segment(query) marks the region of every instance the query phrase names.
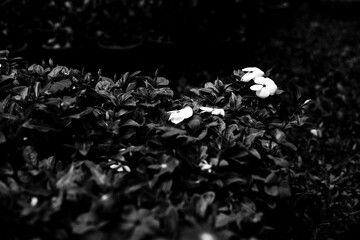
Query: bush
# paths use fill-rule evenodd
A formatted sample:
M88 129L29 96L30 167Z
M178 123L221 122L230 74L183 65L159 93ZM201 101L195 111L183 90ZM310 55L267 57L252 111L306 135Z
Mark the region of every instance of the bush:
M27 68L20 58L10 59L7 51L2 51L0 61L1 66L0 91L0 144L1 158L0 187L2 216L0 220L3 227L5 239L234 239L289 239L296 224L295 215L288 206L287 200L291 195L289 176L291 162L287 155L296 148L291 142L291 130L306 122L305 110L309 101L300 101L299 96L294 98L292 108L286 101L289 97L269 79L270 71L264 73L255 67L238 70L226 81L216 79L213 83L209 82L202 87L190 89L183 97L175 98L172 90L168 87L169 81L155 72L154 76L143 76L140 72L126 73L119 77L109 78L102 75L100 70L96 76L64 66L55 66L51 60L41 65L33 64Z

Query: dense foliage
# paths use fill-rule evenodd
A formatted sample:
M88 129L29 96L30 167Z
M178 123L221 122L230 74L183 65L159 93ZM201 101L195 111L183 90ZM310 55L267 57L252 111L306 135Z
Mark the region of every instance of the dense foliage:
M190 89L183 97L174 97L173 91L168 87L169 81L156 73L152 76L143 76L140 72L128 73L111 78L103 76L100 70L96 76L63 66L56 66L51 60L40 65L34 64L27 67L21 58L8 58L8 51L1 51L0 106L0 132L1 170L0 175L1 213L1 225L6 239L210 239L289 239L296 228L296 217L287 202L291 194L290 180L291 152L297 149L291 142L291 132L306 123L305 110L310 100L302 100L299 94L292 95L278 89L276 85L269 77L271 71L263 72L255 67L238 70L226 81L218 79L201 87Z

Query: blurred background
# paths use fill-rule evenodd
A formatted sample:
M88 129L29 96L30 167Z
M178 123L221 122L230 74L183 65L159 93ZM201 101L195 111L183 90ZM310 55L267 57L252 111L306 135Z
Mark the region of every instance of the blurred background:
M282 73L283 69L301 71L308 66L311 56L315 54L312 43L318 40L324 42L323 47L331 47L334 41L327 31L332 31L336 34L344 30L342 24L345 17L347 21L354 20L359 1L353 0L314 0L310 1L280 0L109 0L55 0L47 1L5 0L0 2L0 49L9 49L13 55L21 55L31 62L39 63L50 58L59 64L95 72L100 68L104 74L122 73L128 71L140 70L151 73L159 68L161 74L181 83L193 84L218 76L231 74L233 70L249 66L256 66L268 69L275 66L275 72ZM349 26L348 31L356 31L355 26ZM323 29L326 24L331 24L333 28Z

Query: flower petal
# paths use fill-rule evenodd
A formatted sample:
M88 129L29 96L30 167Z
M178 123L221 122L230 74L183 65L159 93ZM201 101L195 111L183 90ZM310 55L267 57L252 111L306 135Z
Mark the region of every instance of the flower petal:
M247 72L241 79L241 81L246 82L247 82L257 77L262 77L264 74L264 72L258 68L254 67L250 67L242 69L243 72Z
M270 94L269 90L266 88L262 88L262 89L256 92L256 95L261 98L267 98Z
M266 78L262 77L256 77L254 80L255 83L257 84L261 84L262 85L266 84Z
M277 90L277 86L274 84L270 84L272 85L268 85L266 88L269 90L270 94L270 95L274 95L275 94Z
M193 115L193 111L191 107L190 106L186 106L186 107L180 110L169 111L168 113L170 113L169 120L175 124L177 124L190 117Z
M255 72L253 71L257 72L255 71L261 71L259 68L255 67L245 67L247 68L243 68L242 71L245 72Z
M175 113L179 113L181 111L179 110L174 110L166 112L170 114Z
M114 164L110 165L110 167L111 169L115 169L120 167L120 164Z
M253 85L249 88L254 91L258 91L262 89L263 87L263 86L259 84L254 84L256 85Z
M225 112L224 109L213 109L212 114L214 115L218 115L225 116Z
M190 106L187 106L181 110L180 111L182 115L183 113L183 117L186 119L189 118L193 115L193 111L191 107Z
M248 82L254 78L252 73L246 73L246 74L242 76L241 81L246 82Z
M181 122L185 119L180 113L172 113L169 118L169 119L172 123L177 124Z
M200 111L201 110L204 112L210 112L211 113L214 109L215 108L207 107L200 107Z
M275 83L272 79L268 78L265 78L266 83L265 81L266 88L268 89L268 90L270 94L270 95L274 95L277 89L277 87Z

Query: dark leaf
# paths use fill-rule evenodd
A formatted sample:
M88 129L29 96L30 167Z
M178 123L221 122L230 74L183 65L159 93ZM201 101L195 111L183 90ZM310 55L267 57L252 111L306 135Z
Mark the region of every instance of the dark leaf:
M106 94L114 84L114 82L109 78L104 77L100 77L100 78L95 87L95 91L102 94Z
M201 195L201 196L196 205L196 213L201 217L205 217L206 212L208 208L208 207L212 205L215 199L215 193L211 191L210 191Z
M69 73L69 69L66 67L62 66L58 66L53 69L52 70L48 75L50 78L62 77L60 76L68 75Z
M269 185L273 185L277 184L276 185L280 183L280 179L281 179L278 173L277 175L277 172L273 171L266 177L265 182L265 184Z
M125 120L127 121L120 126L122 127L140 127L139 123L138 123L135 121L131 119L127 119L129 120Z
M13 81L14 80L13 76L9 75L11 76L4 75L0 75L0 86L3 85L5 85Z
M191 119L187 124L190 128L191 129L193 130L198 128L199 126L200 128L201 123L200 119L194 117L194 118Z
M232 215L228 215L223 213L219 213L216 217L215 223L215 227L217 228L221 228L226 226L232 222L237 218Z
M29 119L29 120L22 124L22 127L30 129L33 129L42 132L56 131L56 129L45 124L46 123L39 122L35 120L31 119Z
M93 110L93 108L91 107L87 107L87 108L79 113L70 115L71 116L66 116L69 118L75 119L79 119L88 114L92 112Z
M272 160L273 160L276 165L279 166L283 167L287 167L289 166L289 162L284 159L279 157L275 157L271 155L267 155L267 157L268 157Z
M71 87L72 83L70 79L63 79L65 80L61 80L53 83L48 90L51 93L56 93L60 91L64 91L63 90Z
M100 167L94 163L90 161L84 161L84 163L89 169L92 174L92 177L98 185L102 186L103 185L107 185L108 183L107 177L102 171Z
M169 80L165 79L167 78L161 77L157 77L156 80L157 85L160 86L165 86L169 85Z
M0 164L0 176L7 175L11 175L15 172L14 171L11 165L6 161L1 161Z
M273 196L275 197L279 195L279 187L276 185L272 185L270 186L265 186L264 191L265 189L265 191L268 195Z
M0 131L0 144L2 144L6 142L6 137L2 131Z
M32 166L38 166L38 154L35 149L34 147L29 145L30 146L26 146L23 148L22 155L24 162Z
M161 128L166 132L160 136L164 137L162 138L167 138L172 137L178 135L183 135L187 133L185 130L183 130L176 128L171 127L167 127L165 128Z
M156 89L155 93L158 95L164 96L167 97L172 98L174 94L172 90L169 88L159 88L161 89Z
M19 87L14 87L13 90L16 94L20 95L23 100L25 100L25 99L28 95L29 91L29 87L23 86L17 86Z
M283 131L279 129L276 129L273 131L273 135L277 141L277 142L281 143L285 141L286 141L286 137L284 132Z
M262 137L264 135L265 131L266 130L260 130L260 131L252 133L249 135L245 137L244 144L247 146L251 146L256 139Z
M79 152L81 155L86 156L88 153L90 149L93 144L93 142L91 141L76 141L75 143L75 147Z
M96 221L96 217L93 212L88 212L80 215L76 220L76 221L71 224L72 230L75 234L83 234L92 230L96 229L96 224L95 226Z

